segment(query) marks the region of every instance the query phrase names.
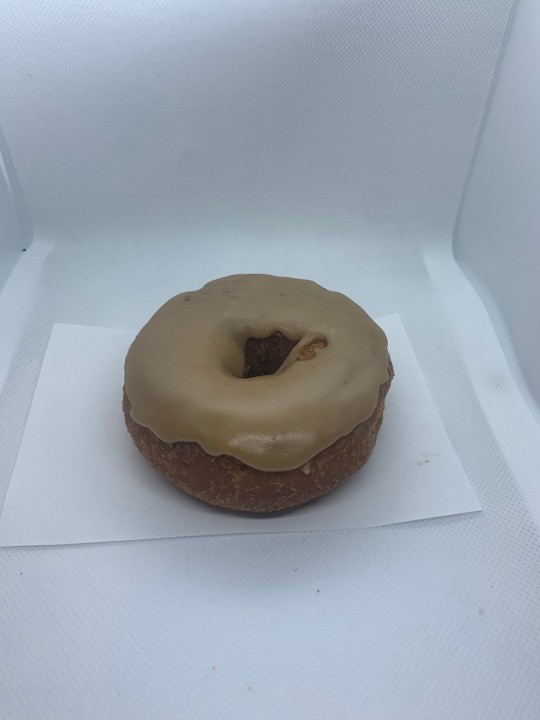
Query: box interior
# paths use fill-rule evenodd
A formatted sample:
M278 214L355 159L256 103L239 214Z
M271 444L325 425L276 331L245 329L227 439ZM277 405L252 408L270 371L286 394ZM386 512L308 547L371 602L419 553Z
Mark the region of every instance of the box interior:
M0 242L10 272L0 297L0 497L8 487L52 324L58 322L117 328L138 328L169 296L228 273L261 272L306 277L352 296L372 315L400 314L451 442L481 501L483 513L358 531L191 538L70 547L2 549L0 631L8 658L0 673L5 717L95 717L300 718L536 718L540 704L538 626L540 620L539 503L540 429L513 376L485 305L454 259L453 231L512 11L511 0L412 0L228 2L60 2L52 4L5 2L0 30L0 121L4 134L4 183L17 210L10 217L9 243Z

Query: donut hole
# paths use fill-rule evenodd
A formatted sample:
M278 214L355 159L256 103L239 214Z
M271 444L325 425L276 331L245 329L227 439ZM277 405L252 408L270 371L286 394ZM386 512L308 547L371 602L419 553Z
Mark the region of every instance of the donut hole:
M244 352L244 365L243 378L250 378L271 375L277 372L298 342L298 340L291 340L279 331L275 331L269 336L261 339L250 337L246 342ZM325 348L328 344L325 338L316 338L299 349L296 359L298 361L313 359L316 355L317 350Z
M271 375L275 373L281 366L291 351L297 344L298 340L291 340L279 331L274 331L271 335L265 338L255 338L251 337L246 340L244 351L244 370L242 376L244 378L250 378Z

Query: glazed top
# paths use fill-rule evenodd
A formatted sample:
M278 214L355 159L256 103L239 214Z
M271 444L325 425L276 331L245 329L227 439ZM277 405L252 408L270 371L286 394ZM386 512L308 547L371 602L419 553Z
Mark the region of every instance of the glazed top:
M231 455L254 468L266 471L297 469L371 415L377 405L379 388L388 378L387 336L359 305L340 293L326 290L312 281L266 275L236 275L209 282L201 290L176 295L159 309L139 333L128 351L125 364L125 389L132 406L131 414L135 422L149 429L164 442L195 441L210 455ZM245 345L248 338L268 338L276 330L297 343L279 369L272 375L243 378ZM311 343L317 348L309 359L300 361L301 350Z

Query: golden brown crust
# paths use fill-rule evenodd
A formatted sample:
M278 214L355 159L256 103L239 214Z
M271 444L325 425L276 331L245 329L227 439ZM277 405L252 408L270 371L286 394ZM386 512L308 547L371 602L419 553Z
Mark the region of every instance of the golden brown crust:
M132 419L130 412L131 405L124 389L123 408L127 429L138 449L154 468L164 475L169 481L186 492L208 503L229 509L252 512L271 512L295 506L329 493L362 467L367 461L374 447L383 416L385 398L394 375L392 365L389 360L388 380L380 386L377 406L371 416L346 436L339 439L329 447L319 453L301 468L291 470L270 472L257 470L228 455L213 456L208 454L195 442L164 443L150 430L139 425Z

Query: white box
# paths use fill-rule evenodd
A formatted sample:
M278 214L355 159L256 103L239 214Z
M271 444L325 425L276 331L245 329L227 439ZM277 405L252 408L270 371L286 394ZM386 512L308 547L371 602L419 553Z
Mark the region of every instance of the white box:
M481 501L483 513L354 531L185 538L76 546L2 549L0 555L1 714L7 718L268 718L536 720L540 706L539 597L540 440L536 359L540 345L537 275L539 216L538 2L508 0L362 0L253 0L178 2L60 0L54 3L5 1L0 26L0 155L0 487L7 491L52 326L61 323L137 329L167 297L229 272L266 272L311 278L355 297L374 317L399 312L449 438Z

